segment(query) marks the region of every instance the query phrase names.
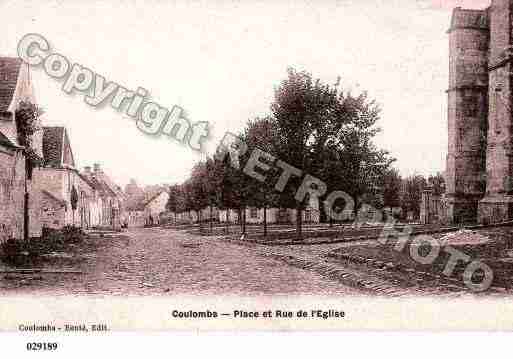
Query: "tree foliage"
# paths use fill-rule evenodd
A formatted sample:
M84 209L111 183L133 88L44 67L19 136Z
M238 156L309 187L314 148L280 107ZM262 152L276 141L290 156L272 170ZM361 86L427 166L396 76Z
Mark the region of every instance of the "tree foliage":
M306 72L300 72L290 68L286 77L276 88L269 115L249 121L239 136L248 149L240 158L240 168L234 168L230 162L229 156L209 158L196 164L189 179L174 189L176 200L170 200L169 209L177 211L191 209L198 210L212 205L222 209L237 208L242 214L247 206L262 208L279 207L296 209L297 236L301 237L302 211L308 203L309 197L297 202L295 196L304 176L292 176L283 192L277 193L273 187L283 170L272 161L259 159L271 166L265 173L265 181L261 182L245 174L243 169L254 149L258 149L287 164L300 170L303 175L308 174L322 180L327 186L327 193L337 190L347 192L356 204L354 212L364 200L379 207L399 205L400 175L390 167L394 160L388 152L377 147L373 141L381 129L377 126L380 116L380 107L364 93L355 96L341 89L339 77L336 84L327 84Z
M18 143L25 148L25 154L28 178L32 178L32 172L34 168L41 166L42 162L42 158L38 155L33 143L33 138L35 133L41 130L39 123L39 118L43 112L41 108L31 102L21 101L18 106L15 112L15 117L17 129Z

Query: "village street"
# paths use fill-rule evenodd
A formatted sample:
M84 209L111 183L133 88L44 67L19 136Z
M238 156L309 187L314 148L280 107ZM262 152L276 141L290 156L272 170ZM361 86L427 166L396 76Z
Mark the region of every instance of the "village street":
M80 260L59 266L81 270L83 274L45 274L28 276L4 275L0 278L0 294L5 295L124 295L169 295L184 294L255 295L287 294L334 295L352 295L363 294L358 290L322 276L314 272L294 267L279 260L265 255L266 248L256 248L229 242L213 237L202 237L171 229L152 228L154 229L131 229L124 237L104 238L94 238L100 245L93 251L84 255Z

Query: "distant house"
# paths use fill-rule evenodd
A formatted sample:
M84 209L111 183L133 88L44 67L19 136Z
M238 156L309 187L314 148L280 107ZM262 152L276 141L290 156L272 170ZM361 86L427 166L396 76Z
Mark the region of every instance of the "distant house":
M239 212L235 209L220 209L218 212L219 218L219 222L224 223L228 222L231 223L238 223L239 221Z
M41 196L31 170L27 170L26 164L25 149L20 146L16 112L21 102L28 102L37 105L33 90L29 67L17 58L0 57L0 239L11 238L17 239L41 236L42 227L39 219ZM42 156L42 134L39 130L32 137L32 148L38 156ZM37 127L41 125L39 120Z
M126 224L130 227L143 227L145 223L144 210L144 205L145 191L140 187L138 185L135 179L131 179L129 183L125 187L124 194L125 192L125 201L124 205L126 212Z
M89 223L92 228L96 228L101 226L107 222L104 218L108 216L104 204L108 203L109 196L106 192L104 185L95 178L90 175L91 171L91 167L85 167L85 168L81 175L84 180L88 182L93 191L92 197L90 201L89 212Z
M176 213L176 217L174 212L170 212L168 217L175 218L177 223L195 223L198 221L199 217L197 212L190 210L192 211L188 211ZM218 212L219 216L221 212Z
M125 196L123 192L101 168L100 164L96 163L92 172L90 167L86 167L81 174L91 184L95 191L96 195L93 207L93 227L104 227L116 229L120 229L122 225L126 220L126 212L124 204L125 200Z
M139 199L135 198L128 201L126 208L128 215L127 219L127 223L129 227L143 227L146 223L146 218L144 205L143 201L139 198Z
M265 216L267 223L276 223L278 224L295 223L296 219L296 209L284 208L267 208ZM303 223L319 223L320 221L319 201L316 199L312 199L309 203L305 210L302 211L302 219ZM264 222L264 208L247 207L245 213L246 219L246 223L255 224L260 224ZM228 221L232 223L240 223L239 214L237 210L233 209L225 210L220 210L218 217L220 222L224 223Z
M144 210L146 221L146 225L160 225L160 215L166 211L166 206L168 202L169 198L169 193L166 191L160 191L145 202L144 206Z
M67 131L64 127L43 127L43 152L44 164L36 173L37 181L42 194L41 219L44 227L59 229L67 225L72 225L83 228L89 228L91 224L90 217L91 203L94 199L95 191L87 179L82 176L75 167L75 161ZM72 195L73 191L77 197L76 210L72 206Z
M127 203L128 219L128 225L131 227L138 227L156 225L160 224L161 215L166 212L166 208L169 198L169 194L166 190L160 189L160 190L148 198L141 197L133 199Z

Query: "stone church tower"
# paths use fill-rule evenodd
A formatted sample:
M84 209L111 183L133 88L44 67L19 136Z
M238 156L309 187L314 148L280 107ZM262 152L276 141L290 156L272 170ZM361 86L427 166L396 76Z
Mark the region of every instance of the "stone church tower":
M450 64L448 98L448 123L449 145L447 158L445 206L448 220L455 223L468 222L495 223L513 219L513 128L512 97L513 19L513 0L492 0L490 7L484 10L469 10L458 8L454 9L449 31L450 55Z
M486 155L486 194L479 204L478 220L483 223L499 222L513 219L513 189L511 180L513 173L513 155L512 146L513 136L512 108L511 57L513 9L513 0L494 0L489 11L490 21L490 43L488 67L489 75L489 87L488 92L489 100L487 150Z
M488 61L490 26L489 10L469 10L457 8L453 11L450 30L448 30L450 47L449 58L448 118L449 145L446 166L446 189L445 200L448 220L457 223L477 220L478 204L485 194L486 141L488 113Z

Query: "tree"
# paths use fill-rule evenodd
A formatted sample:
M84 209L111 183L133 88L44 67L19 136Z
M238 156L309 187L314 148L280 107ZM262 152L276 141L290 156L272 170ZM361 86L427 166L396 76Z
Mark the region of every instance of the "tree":
M328 185L328 193L335 190L347 192L354 203L353 211L355 216L364 200L382 206L383 200L380 187L387 171L394 160L387 151L377 148L373 141L380 128L376 126L380 112L379 106L364 93L357 96L339 89L340 77L335 85L324 85L319 79L313 80L311 74L289 69L288 77L276 91L274 101L271 107L276 124L277 134L277 148L276 153L279 159L311 175L321 179ZM293 190L298 188L300 178L295 178L289 188L280 198L281 204L290 205L294 201ZM296 203L297 227L298 238L301 238L301 212L308 198ZM338 203L334 208L344 208L346 204Z
M444 193L445 191L445 180L442 174L438 172L436 175L430 175L428 179L428 182L430 186L431 186L433 190L433 194L438 196Z
M328 141L330 163L324 166L325 171L329 171L330 185L330 190L341 190L350 195L353 201L353 210L355 218L361 205L366 202L376 207L382 206L384 199L380 194L384 178L395 159L390 157L388 152L377 148L373 142L374 138L382 130L375 125L379 119L380 109L375 101L369 100L366 92L355 97L350 93L341 92L338 96L338 104L336 114L336 124L335 128L336 134Z
M298 72L291 68L288 71L288 76L275 91L275 96L271 109L276 127L276 153L279 159L294 167L312 175L316 174L319 165L318 161L322 158L327 141L333 133L334 115L337 108L337 91L334 87L322 84L319 79L313 80L312 75L306 72ZM307 198L297 202L294 197L295 191L300 185L300 178L296 177L290 180L290 184L279 198L281 206L288 207L296 207L296 231L298 239L302 239L302 211L305 206Z
M420 218L420 203L422 194L422 190L426 187L427 182L425 178L421 175L416 174L405 178L403 185L402 204L404 213L412 212L415 219Z
M252 121L249 121L246 127L244 135L244 141L248 148L249 154L254 150L258 149L272 156L275 156L277 144L276 139L276 126L270 117L258 118ZM267 209L276 205L278 201L278 195L275 190L273 185L278 176L276 169L273 167L266 172L264 181L260 181L255 179L251 179L247 182L248 204L257 208L263 208L264 214L264 237L267 236ZM260 160L265 162L264 158Z
M215 170L219 181L219 185L217 201L218 208L226 210L226 223L225 232L229 234L230 216L230 209L235 208L240 208L241 196L241 181L240 174L241 168L234 168L231 163L229 156L223 156L219 153L216 153L214 163L216 170ZM239 209L239 221L241 218ZM221 148L217 149L221 152Z
M167 210L174 213L175 226L177 223L177 213L179 210L179 203L180 199L181 191L180 185L175 184L175 185L170 186L169 191L169 198L166 207Z
M25 148L25 154L27 173L27 178L32 179L32 173L34 168L38 167L43 163L43 159L38 155L36 150L33 146L33 137L36 132L41 131L39 123L39 118L44 113L42 109L36 105L30 102L21 101L18 105L15 114L18 138L19 144Z
M177 212L182 214L187 212L190 211L189 198L190 197L187 192L188 190L188 183L186 180L185 182L179 185L178 186L179 190L177 198Z
M384 206L392 208L396 207L400 207L401 203L401 195L402 179L397 169L392 168L385 172L384 178L383 189L383 196Z
M198 220L201 227L203 222L202 213L202 209L208 206L207 190L205 180L206 175L207 177L206 163L202 161L196 164L193 168L191 175L190 182L190 199L190 205L193 210L197 212L198 216Z
M221 169L214 159L208 156L205 165L205 176L203 179L204 188L206 193L207 199L207 203L209 207L209 214L210 234L213 230L213 207L218 207L220 202L219 189L222 183L222 178Z
M215 157L222 167L222 185L227 187L223 192L223 207L238 209L238 216L242 234L246 234L246 208L252 197L251 191L254 189L250 185L253 179L244 173L244 166L247 162L250 155L250 151L242 151L242 146L244 146L246 141L244 134L238 134L238 140L232 144L233 149L239 151L237 158L236 163L232 163L232 159L224 153L222 148L217 149L222 152L217 153Z

